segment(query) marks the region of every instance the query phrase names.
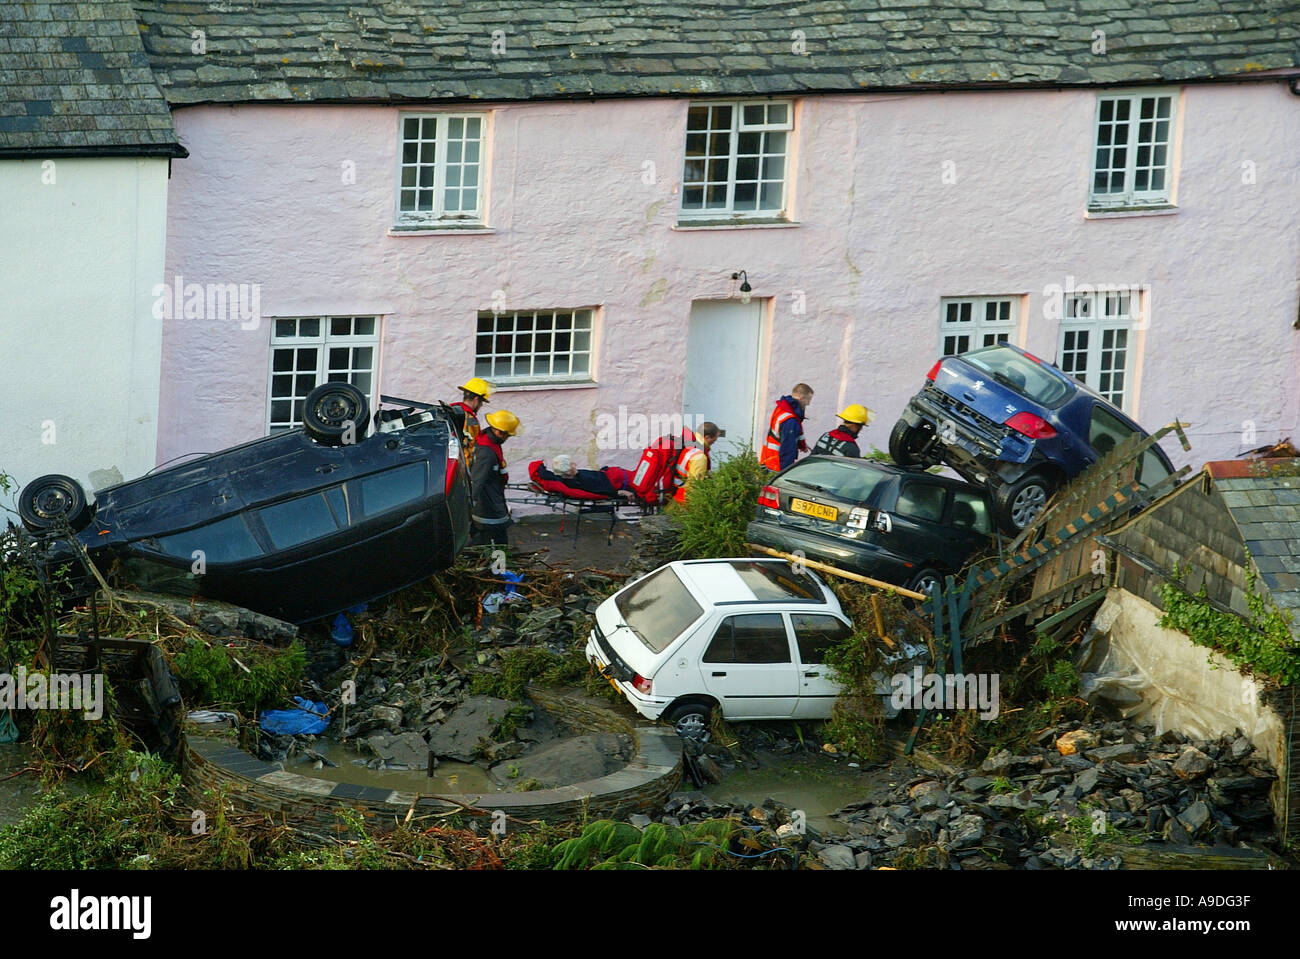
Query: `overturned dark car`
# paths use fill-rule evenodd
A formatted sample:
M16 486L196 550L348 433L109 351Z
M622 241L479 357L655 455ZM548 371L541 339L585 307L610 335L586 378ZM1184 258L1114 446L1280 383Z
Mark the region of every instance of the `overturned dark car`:
M99 491L91 504L75 479L58 475L41 476L22 489L18 506L26 530L48 542L50 564L68 564L73 571L71 593L86 595L94 584L78 567L70 533L99 567L117 559L126 580L222 600L298 624L392 593L450 565L468 540L470 529L469 485L459 434L444 407L386 397L382 400L405 408L376 413L376 430L367 437L370 415L365 395L347 383L331 382L315 388L304 401L303 426L199 458Z

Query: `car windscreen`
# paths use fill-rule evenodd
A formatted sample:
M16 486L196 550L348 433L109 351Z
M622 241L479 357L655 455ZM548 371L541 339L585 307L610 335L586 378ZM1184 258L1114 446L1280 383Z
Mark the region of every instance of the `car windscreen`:
M661 652L703 614L703 610L671 567L664 567L629 587L616 598L616 605L624 621L647 648L656 653Z
M865 502L869 500L876 489L889 480L889 474L856 460L844 458L807 459L790 468L778 481L778 485L805 488L826 493L846 500Z
M1041 406L1055 408L1071 393L1068 385L1041 364L1037 363L1014 350L1000 347L991 347L962 355L960 359L989 374L998 382L1015 390Z
M783 563L761 562L737 562L732 564L744 583L750 588L756 600L775 601L794 599L822 599L821 592L816 582L807 572L796 573L791 566Z

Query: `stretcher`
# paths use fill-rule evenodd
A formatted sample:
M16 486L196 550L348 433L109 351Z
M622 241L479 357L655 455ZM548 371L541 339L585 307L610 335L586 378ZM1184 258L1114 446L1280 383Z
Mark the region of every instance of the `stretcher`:
M575 514L575 541L579 535L583 518L595 515L609 515L607 541L612 543L613 532L618 522L637 523L642 516L657 512L664 497L662 489L641 493L631 489L631 498L617 495L607 496L568 486L558 479L546 478L555 476L546 470L544 460L535 460L528 465L530 482L526 484L511 484L507 486L508 499L514 504L542 506L561 513L562 517L560 531L564 532L569 513Z

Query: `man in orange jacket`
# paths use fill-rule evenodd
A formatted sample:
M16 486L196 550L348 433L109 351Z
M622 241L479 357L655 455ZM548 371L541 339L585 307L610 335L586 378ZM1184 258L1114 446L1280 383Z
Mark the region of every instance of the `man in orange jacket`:
M684 504L691 484L709 471L711 464L709 450L720 434L720 430L713 422L704 422L694 433L694 442L686 446L678 456L674 469L674 484L676 488L673 498L678 504Z
M778 399L771 418L768 432L760 452L760 463L769 470L777 472L793 464L799 452L808 452L808 447L803 435L802 422L814 392L806 383L798 383L789 394Z

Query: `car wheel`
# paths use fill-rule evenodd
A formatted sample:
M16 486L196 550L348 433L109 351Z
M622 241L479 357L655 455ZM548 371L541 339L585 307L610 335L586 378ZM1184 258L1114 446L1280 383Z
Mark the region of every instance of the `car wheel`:
M1005 529L1013 535L1021 533L1035 518L1055 491L1055 484L1040 473L1031 473L1011 484L1001 487L996 494L1000 519Z
M916 592L929 593L936 589L942 584L943 575L938 569L928 567L922 569L909 580L907 588Z
M676 706L666 714L665 719L674 726L675 730L680 737L692 739L702 743L709 741L713 708L707 704L699 702L688 702Z
M50 474L38 478L25 486L19 498L18 510L25 527L32 532L44 532L66 523L74 533L84 529L91 519L91 511L84 492L79 483L73 478L58 474Z
M919 452L925 445L931 432L924 424L913 426L900 419L891 430L888 445L890 455L897 466L904 467L911 467L923 464Z
M365 435L369 421L368 401L362 392L350 384L342 382L330 382L318 386L309 393L305 400L303 414L303 427L308 436L322 445L336 446L344 442L350 427L355 441L362 439Z

